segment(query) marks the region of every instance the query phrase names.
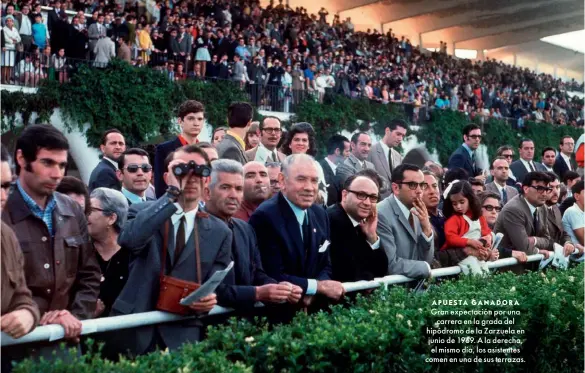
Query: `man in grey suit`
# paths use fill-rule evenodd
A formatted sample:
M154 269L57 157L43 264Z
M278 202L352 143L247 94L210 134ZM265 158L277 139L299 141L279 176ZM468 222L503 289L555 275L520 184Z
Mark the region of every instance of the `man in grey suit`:
M550 176L543 172L528 172L524 178L522 184L522 194L511 200L504 207L498 217L494 229L494 233L503 233L504 235L500 244L500 258L512 257L512 250L522 251L528 255L540 253L547 259L550 255L555 241L551 236L547 225L548 213L545 204L549 197L552 190L550 186L551 180ZM565 246L565 254L573 251L572 244L568 243Z
M510 169L513 173L516 179L516 182L523 185L523 180L526 175L530 172L537 172L535 171L544 172L545 170L544 166L541 163L533 161L535 148L534 143L531 139L521 139L519 146L519 151L520 159L515 161L510 164Z
M92 55L92 60L95 55L94 49L99 39L103 37L106 37L107 31L106 27L104 25L104 15L99 13L97 22L91 24L88 29L89 46L89 50Z
M116 56L115 51L115 45L113 41L108 37L100 37L93 50L95 55L94 66L104 68L109 64L110 60Z
M281 123L279 119L275 117L265 117L259 126L260 132L260 143L255 147L245 152L248 161L257 161L262 163L273 162L277 162L282 163L286 157L282 152L278 151L277 147L282 135Z
M231 159L240 162L242 165L248 162L245 152L245 144L244 139L252 120L253 113L253 109L248 103L242 102L233 102L228 109L228 124L230 129L226 134L223 139L216 147L220 159Z
M179 32L176 39L180 50L178 58L185 64L185 70L189 71L192 48L192 44L193 44L191 35L185 30L185 26L181 25L179 28Z
M433 260L434 250L434 234L427 209L422 199L423 191L428 187L423 173L417 166L409 164L402 164L394 169L392 176L392 195L378 204L378 227L377 232L388 259L388 274L393 275L398 274L413 278L428 278L431 274L430 264Z
M352 136L350 144L351 148L351 153L347 159L337 167L336 174L336 181L338 186L338 190L342 190L343 186L348 177L364 169L370 169L375 170L374 164L366 160L369 156L372 144L371 138L369 134L365 132L357 132Z
M509 165L505 157L497 157L492 163L490 167L490 171L493 178L493 181L485 185L487 191L492 192L500 195L501 201L503 206L511 199L518 195L518 191L514 188L506 184L506 183L509 178Z
M374 164L376 170L390 187L391 182L391 175L394 169L402 163L402 157L399 152L394 149L399 146L400 146L407 131L407 124L402 120L398 119L394 119L386 126L384 138L373 146L369 155L368 160ZM381 195L383 199L392 193L389 187L386 192Z
M112 316L146 312L156 310L160 286L159 277L161 273L181 280L193 282L205 282L215 271L224 269L231 261L232 233L227 226L218 219L198 211L201 195L208 178L201 174L203 167L210 167L206 153L197 145L188 145L175 151L173 157L166 166L167 172L163 175L168 188L166 193L156 201L133 204L129 212L128 220L118 240L119 244L130 251L132 263L127 283L112 307ZM124 332L116 340L124 350L129 350L131 354L143 354L157 349L176 349L186 342L194 342L199 340L201 323L197 318L182 322L144 327ZM207 313L217 304L216 295L212 294L190 305L190 310L195 314ZM190 170L186 177L179 180L172 173L174 166L193 161L199 168ZM165 232L168 232L168 256L162 257ZM164 260L166 268L160 269ZM201 258L197 264L197 256Z

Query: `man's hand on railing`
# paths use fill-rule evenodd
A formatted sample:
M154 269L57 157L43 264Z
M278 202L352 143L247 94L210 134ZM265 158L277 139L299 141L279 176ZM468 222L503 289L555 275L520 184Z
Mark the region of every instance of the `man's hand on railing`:
M519 262L523 262L522 263L527 261L527 256L525 252L513 250L511 254L513 258L517 259Z
M345 291L343 284L337 281L329 280L322 281L317 281L317 293L324 295L329 298L336 300L340 299L344 295Z
M34 324L34 317L32 313L27 309L20 309L11 312L0 317L0 330L5 333L9 335L13 338L19 338L30 332Z
M575 246L570 242L566 242L564 245L564 256L566 257L574 253L575 249Z
M544 259L548 259L550 256L550 255L554 254L553 252L546 250L540 250L539 248L538 253L543 255L544 257Z
M76 338L81 334L82 328L82 324L80 320L79 320L67 310L55 310L47 312L43 315L39 323L41 325L59 324L64 328L65 332L65 338L71 340L75 343L79 342L79 338Z
M216 294L211 294L207 296L202 298L198 301L194 302L188 306L191 309L197 313L208 313L216 304L217 306L217 301Z

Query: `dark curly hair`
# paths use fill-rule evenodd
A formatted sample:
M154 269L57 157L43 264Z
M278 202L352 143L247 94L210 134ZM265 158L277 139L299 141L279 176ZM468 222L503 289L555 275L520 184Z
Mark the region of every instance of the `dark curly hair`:
M469 203L469 210L471 213L471 219L475 220L479 219L482 215L481 209L481 205L478 197L474 193L470 183L466 181L460 181L453 184L447 196L444 201L443 208L443 213L446 219L455 214L450 198L453 195L461 193L468 201Z
M307 133L309 140L309 148L306 154L310 155L314 157L317 153L316 145L315 132L312 125L306 122L294 123L290 130L287 134L286 139L282 146L282 150L284 154L288 155L292 154L292 150L290 149L290 145L295 135L301 133Z

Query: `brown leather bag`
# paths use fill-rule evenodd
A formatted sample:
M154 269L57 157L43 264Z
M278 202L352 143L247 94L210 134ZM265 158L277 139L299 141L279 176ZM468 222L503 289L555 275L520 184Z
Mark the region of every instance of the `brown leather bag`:
M160 274L160 287L158 299L156 307L157 310L164 311L181 315L186 315L192 312L189 307L183 306L179 303L182 299L201 286L201 268L200 255L199 238L197 220L195 220L194 231L196 260L197 266L197 283L183 280L171 276L165 275L169 228L169 221L166 222L163 240L162 260Z

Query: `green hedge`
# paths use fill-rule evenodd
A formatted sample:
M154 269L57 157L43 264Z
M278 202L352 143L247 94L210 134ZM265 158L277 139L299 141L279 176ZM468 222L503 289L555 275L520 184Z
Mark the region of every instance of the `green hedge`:
M60 107L68 123L89 123L88 128L79 128L87 134L89 145L97 147L102 133L108 128L118 128L126 135L128 143L133 146L158 141L160 136L167 137L172 130L171 121L175 116L178 105L186 99L196 99L205 104L208 122L214 127L226 124L227 107L232 101L246 100L247 95L239 89L239 85L228 82L211 83L191 80L178 83L169 82L165 74L149 69L133 67L122 61L114 60L106 70L82 67L66 85L53 81L43 82L37 94L32 94L1 92L2 132L14 129L16 113L23 113L24 123L28 124L32 111L39 114L36 122L47 122L55 108ZM308 99L298 105L293 121L307 121L315 126L319 152L323 155L327 138L344 130L371 129L379 135L384 135L384 124L394 118L406 118L401 105L382 105L362 99L353 100L341 95L327 95L323 104ZM582 130L569 127L554 127L549 124L526 123L527 128L522 134L515 131L504 121L492 119L484 125L489 154L492 158L498 146L505 144L516 145L521 135L535 139L538 155L543 146L556 146L561 136L568 133L577 139ZM462 140L461 130L468 122L467 118L458 112L446 111L437 111L430 122L423 124L416 134L421 141L425 141L430 152L437 150L441 162L445 165L451 152L459 146Z
M583 372L583 322L584 294L583 264L565 271L535 272L522 276L506 273L484 278L463 278L432 285L425 293L412 293L401 287L393 287L389 290L379 290L366 297L359 296L351 307L336 305L330 312L311 315L299 314L290 325L281 325L270 329L261 322L252 323L233 319L226 325L210 327L205 341L171 353L160 352L116 363L101 360L94 355L88 354L69 363L25 362L15 370L20 373L62 372L80 373L99 372L310 372L519 372L541 373L562 372ZM492 320L491 316L462 316L458 318L434 315L433 309L492 310L512 309L520 312L520 316L516 316L513 328L525 330L526 334L518 337L521 341L520 353L497 355L521 358L524 363L431 363L427 361L436 345L430 344L426 329L435 327L439 320L464 319ZM472 300L483 301L511 300L519 304L507 308L472 304ZM445 300L467 300L469 305L454 307L434 306L433 302ZM489 348L512 346L504 343L492 343ZM449 356L465 356L471 359L479 355L473 353ZM507 325L490 326L490 330L505 329ZM453 326L458 329L466 329L472 326ZM464 344L456 343L452 347L462 348ZM433 354L438 358L445 354Z

